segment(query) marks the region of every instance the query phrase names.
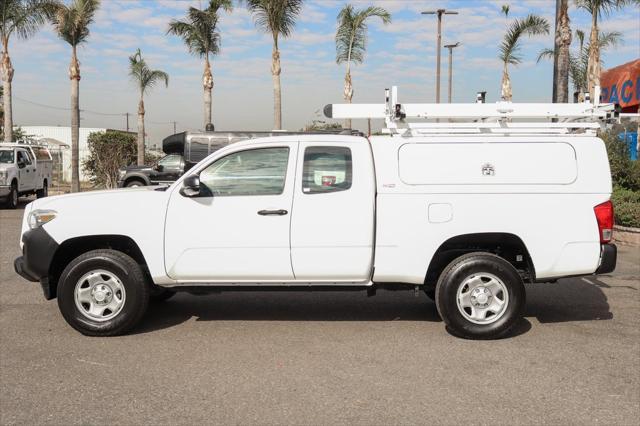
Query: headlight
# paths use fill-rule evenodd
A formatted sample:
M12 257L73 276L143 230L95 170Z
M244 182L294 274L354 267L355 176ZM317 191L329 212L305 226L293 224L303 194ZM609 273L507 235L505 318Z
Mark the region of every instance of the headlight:
M54 219L57 215L57 212L53 210L33 210L29 215L27 221L30 229L34 229L38 228Z
M8 172L5 170L0 170L0 185L6 185Z

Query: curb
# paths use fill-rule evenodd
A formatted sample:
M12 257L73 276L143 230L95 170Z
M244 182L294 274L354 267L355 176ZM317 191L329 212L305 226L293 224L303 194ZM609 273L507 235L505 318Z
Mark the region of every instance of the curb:
M636 246L640 246L640 228L627 227L615 225L614 228L614 240L619 243L627 245Z

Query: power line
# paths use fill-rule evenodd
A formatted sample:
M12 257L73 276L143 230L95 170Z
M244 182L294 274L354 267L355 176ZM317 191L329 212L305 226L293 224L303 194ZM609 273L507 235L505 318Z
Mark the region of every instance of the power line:
M13 98L19 101L37 106L39 107L51 109L67 111L71 111L71 108L62 107L44 104L13 96ZM80 109L80 112L98 115L107 116L125 116L129 113L109 113L96 111L85 109Z

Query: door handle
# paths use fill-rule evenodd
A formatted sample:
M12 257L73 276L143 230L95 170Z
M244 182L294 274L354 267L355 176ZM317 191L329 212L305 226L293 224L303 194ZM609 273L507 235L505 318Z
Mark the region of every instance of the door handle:
M258 214L263 216L272 215L284 215L288 214L288 211L283 209L278 209L280 210L261 210L257 212Z

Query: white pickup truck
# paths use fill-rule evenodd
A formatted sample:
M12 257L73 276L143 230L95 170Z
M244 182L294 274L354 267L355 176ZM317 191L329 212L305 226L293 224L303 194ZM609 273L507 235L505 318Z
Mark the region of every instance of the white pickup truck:
M366 290L372 295L377 288L423 290L434 299L439 313L453 334L473 338L492 338L504 335L521 316L525 305L525 283L545 282L564 277L612 272L616 262L616 247L611 243L613 220L610 171L604 144L589 131L578 134L517 127L508 122L485 128L504 131L460 132L447 123L434 123L433 132L403 132L369 138L337 135L303 135L262 138L231 144L208 156L170 186L80 193L34 201L25 208L21 240L24 255L15 260L15 271L29 280L41 282L47 300L57 296L60 310L69 324L83 334L104 336L124 333L140 321L150 299L165 299L180 290L194 292L230 290L246 287L261 290L283 289ZM547 129L560 127L556 123L548 123Z
M19 196L35 194L40 198L47 196L52 174L52 158L49 151L46 147L26 144L6 143L0 143L0 203L4 203L10 209L16 208Z

